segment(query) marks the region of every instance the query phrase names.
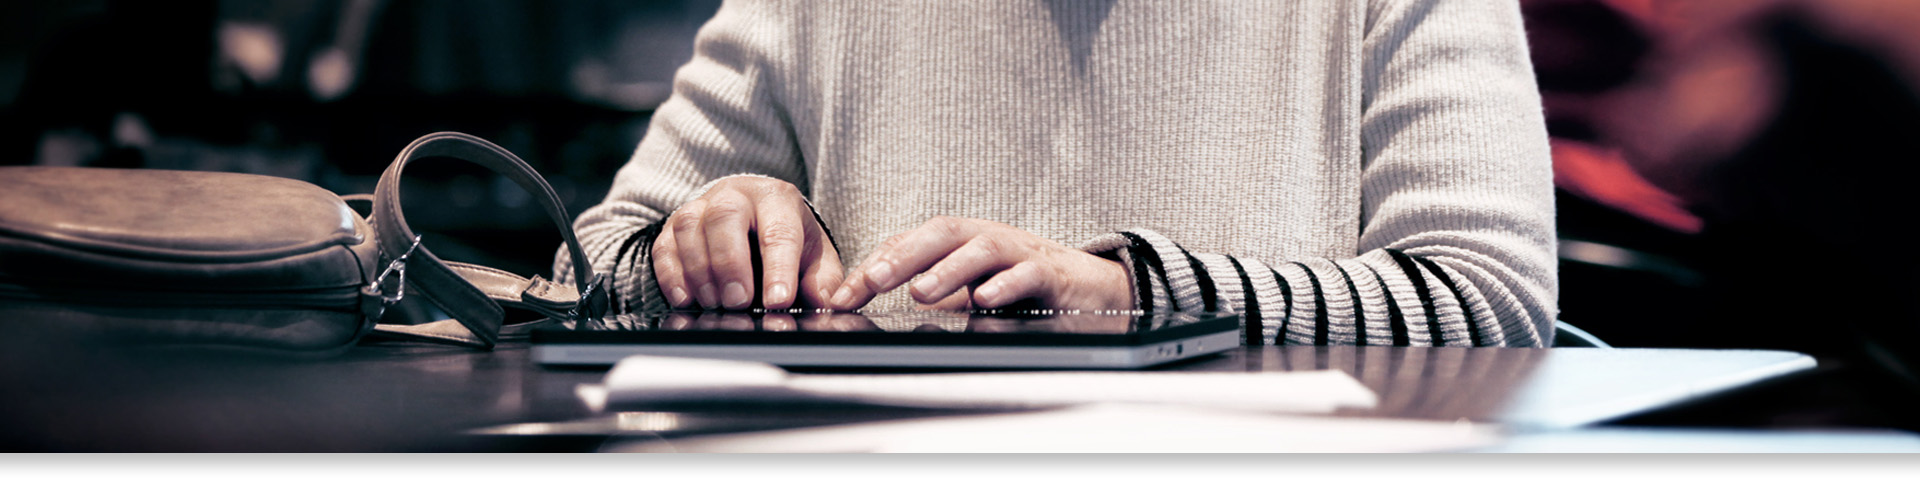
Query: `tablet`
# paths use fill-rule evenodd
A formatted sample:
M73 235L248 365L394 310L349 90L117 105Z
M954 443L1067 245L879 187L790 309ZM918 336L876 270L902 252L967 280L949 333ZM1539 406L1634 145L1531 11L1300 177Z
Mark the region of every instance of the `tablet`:
M622 315L602 320L558 323L531 331L532 357L542 365L609 365L635 354L757 361L795 367L978 368L1013 369L1134 369L1231 350L1241 345L1238 315L1124 311L964 311L844 312L787 310L742 312L674 312Z

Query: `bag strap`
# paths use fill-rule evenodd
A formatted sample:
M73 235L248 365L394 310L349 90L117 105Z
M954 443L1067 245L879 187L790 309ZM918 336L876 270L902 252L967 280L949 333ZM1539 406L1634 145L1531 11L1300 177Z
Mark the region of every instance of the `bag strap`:
M374 331L389 335L486 348L494 346L502 333L515 334L542 322L503 325L503 305L532 310L551 318L588 319L601 317L608 309L608 295L572 228L570 216L548 183L530 166L509 151L483 139L463 133L441 132L420 137L404 148L382 176L373 195L370 222L383 259L392 262L368 288L390 304L409 292L421 295L453 318L419 325L375 324ZM472 264L442 261L420 242L406 222L401 208L400 183L405 166L414 160L430 157L448 157L482 165L508 178L533 195L559 229L577 271L572 285L557 284L537 276L528 279L505 271ZM388 275L397 271L400 278L387 288Z

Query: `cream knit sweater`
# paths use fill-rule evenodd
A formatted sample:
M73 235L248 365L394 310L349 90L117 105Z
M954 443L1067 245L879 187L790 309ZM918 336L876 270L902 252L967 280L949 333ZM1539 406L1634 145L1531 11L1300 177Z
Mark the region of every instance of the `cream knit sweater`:
M806 193L847 262L861 260L884 239L940 215L996 220L1069 245L1117 253L1130 265L1140 307L1240 311L1249 343L1544 346L1551 341L1557 294L1554 217L1547 138L1517 6L1512 0L1124 1L861 1L846 2L729 1L698 34L694 59L677 72L673 91L604 203L585 212L575 224L599 271L614 271L616 292L634 310L662 306L646 253L660 220L725 175L758 174L789 181ZM878 298L870 308L901 308L911 303L902 289ZM568 279L572 271L562 254L555 274Z

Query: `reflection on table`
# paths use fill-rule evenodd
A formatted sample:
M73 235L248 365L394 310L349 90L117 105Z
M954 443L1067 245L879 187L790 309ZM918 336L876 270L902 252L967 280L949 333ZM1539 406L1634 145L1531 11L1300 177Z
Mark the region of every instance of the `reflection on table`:
M293 451L594 450L611 432L644 433L666 436L958 413L888 409L788 412L633 412L602 414L588 410L573 394L577 384L599 382L606 370L541 368L531 363L525 343L508 343L489 353L442 346L369 343L331 360L290 360L237 355L112 349L56 336L17 335L0 341L0 424L0 447L16 451ZM1286 371L1332 369L1346 371L1380 396L1379 408L1338 415L1505 423L1521 429L1545 430L1604 421L1699 398L1811 367L1811 358L1782 352L1643 350L1265 346L1160 367L1162 371ZM547 428L500 428L544 424Z

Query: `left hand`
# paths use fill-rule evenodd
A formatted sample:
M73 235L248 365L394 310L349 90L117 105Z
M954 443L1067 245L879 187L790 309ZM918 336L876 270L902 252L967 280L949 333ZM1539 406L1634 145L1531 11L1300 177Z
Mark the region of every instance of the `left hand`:
M875 295L898 287L917 274L921 277L912 283L910 292L918 303L985 308L998 308L1024 300L1034 300L1043 308L1108 309L1116 310L1133 308L1132 286L1120 262L1064 246L1003 223L974 219L936 217L914 229L890 238L851 274L828 302L832 308L851 311L867 304ZM972 286L967 302L941 301Z

